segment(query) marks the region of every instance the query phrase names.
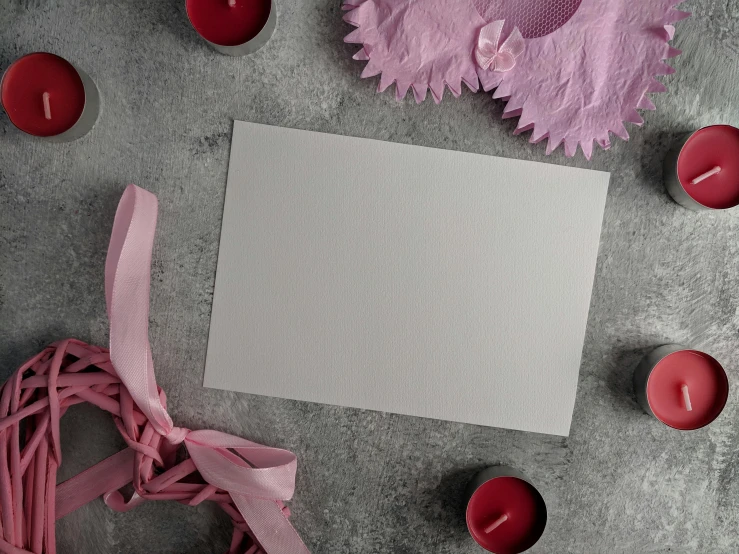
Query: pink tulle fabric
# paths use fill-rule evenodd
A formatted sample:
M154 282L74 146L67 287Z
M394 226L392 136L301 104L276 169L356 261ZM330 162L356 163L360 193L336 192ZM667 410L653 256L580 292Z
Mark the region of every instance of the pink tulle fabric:
M637 109L656 109L647 94L666 91L666 87L654 77L675 72L664 60L681 53L668 45L674 34L673 24L691 14L673 8L682 0L556 0L552 2L536 0L344 0L345 20L357 28L345 37L345 41L362 45L353 58L367 61L362 77L380 75L379 92L396 83L396 97L401 100L411 88L417 102L424 101L427 89L438 104L447 87L455 97L461 95L461 83L465 83L472 91L496 89L493 96L506 101L503 118L519 117L516 133L531 131L530 141L534 143L547 139L547 155L563 144L566 156L574 156L579 146L589 160L595 143L606 149L610 147L610 133L628 140L624 122L640 125L643 121ZM481 29L493 21L503 21L503 39L517 27L524 37L525 47L512 69L501 71L481 67L474 59Z
M148 500L174 500L192 507L204 501L215 501L233 520L234 529L229 554L308 554L308 550L288 520L289 511L282 501L293 497L297 459L290 451L269 447L217 431L194 431L174 426L166 410L166 395L156 384L148 338L150 266L157 211L155 196L131 184L125 191L117 211L106 264L106 299L111 326L110 351L69 338L51 345L22 365L0 389L0 552L5 554L56 553L54 522L101 495L112 509L125 512ZM62 484L56 485L57 471L62 462L60 442L60 419L71 406L88 401L113 415L117 428L129 447ZM134 494L126 501L119 490L132 482Z

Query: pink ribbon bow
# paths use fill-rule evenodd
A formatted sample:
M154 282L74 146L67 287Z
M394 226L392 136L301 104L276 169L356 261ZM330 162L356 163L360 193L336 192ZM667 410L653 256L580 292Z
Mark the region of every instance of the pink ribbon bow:
M493 71L502 72L510 71L516 64L516 58L524 52L525 42L520 32L516 26L507 39L498 47L504 25L504 20L496 20L481 28L475 53L475 60L484 71L492 67Z
M201 496L206 497L218 488L228 492L244 521L264 552L271 554L310 554L285 515L283 501L293 497L297 463L295 455L289 451L265 446L221 432L206 430L192 431L174 426L166 408L166 399L156 383L148 335L150 268L157 213L157 200L154 195L133 185L128 185L117 209L106 262L105 281L107 307L110 323L110 360L127 393L121 388L121 406L133 400L154 429L149 435L137 436L134 422L129 410L121 410L122 416L116 422L129 448L59 486L57 497L56 518L62 517L104 491L106 503L115 509L124 511L144 501L149 493L155 493L189 472L197 470L209 485ZM142 458L161 459L159 438L153 431L165 438L170 445L185 444L191 461L142 485ZM133 480L137 494L126 504L117 489Z

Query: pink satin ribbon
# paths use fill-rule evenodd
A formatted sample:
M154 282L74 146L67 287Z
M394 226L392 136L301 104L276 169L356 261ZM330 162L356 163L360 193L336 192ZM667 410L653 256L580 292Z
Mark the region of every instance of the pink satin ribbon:
M131 184L124 192L116 214L105 269L105 283L107 307L110 324L110 355L113 367L128 393L121 389L121 405L133 401L149 421L156 432L167 440L171 454L178 444L184 444L196 469L212 487L203 493L204 498L218 487L228 493L263 550L269 554L308 554L308 550L286 517L282 501L293 497L297 462L295 455L289 451L265 446L221 432L206 430L192 431L174 426L166 408L166 399L156 383L148 335L150 268L157 214L157 200L154 195ZM158 484L153 480L142 486L142 476L151 471L150 460L162 457L158 450L147 444L153 437L137 437L134 420L117 419L119 429L130 447L57 487L56 519L61 517L103 493L106 503L115 509L125 511L145 501L147 491L154 492L165 487L167 479ZM118 489L132 481L137 492L131 500L125 503ZM144 456L148 456L149 467L145 468ZM125 414L132 410L120 410Z
M496 20L483 27L478 36L478 42L475 52L475 58L478 65L485 70L492 68L493 71L500 72L510 71L516 64L516 59L524 52L525 42L519 30L515 27L507 39L499 45L502 31L504 26L504 20Z

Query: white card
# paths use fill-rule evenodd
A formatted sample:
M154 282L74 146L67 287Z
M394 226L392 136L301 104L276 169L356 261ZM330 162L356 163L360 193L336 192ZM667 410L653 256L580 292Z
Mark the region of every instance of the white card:
M484 425L563 435L569 434L609 176L602 172L246 123L235 122L204 382L208 387Z

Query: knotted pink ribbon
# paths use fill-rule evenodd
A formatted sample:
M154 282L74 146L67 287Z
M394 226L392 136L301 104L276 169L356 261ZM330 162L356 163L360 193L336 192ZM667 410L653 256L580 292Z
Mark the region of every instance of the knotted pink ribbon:
M150 268L157 213L157 201L154 195L133 185L128 185L116 213L105 269L105 283L107 307L110 324L110 359L117 375L125 386L121 391L121 405L133 401L147 418L153 429L169 443L170 454L177 444L185 444L193 465L180 464L173 475L163 474L142 485L142 473L150 472L151 460L161 460L159 437L151 431L138 437L133 416L115 421L130 447L58 487L56 498L56 519L60 518L103 492L107 504L116 509L124 511L144 501L148 493L155 493L189 472L197 470L209 485L200 496L204 498L215 493L216 488L227 491L262 550L270 554L308 554L308 550L286 517L282 501L293 497L297 463L295 455L289 451L265 446L221 432L208 430L192 431L174 426L166 408L166 399L156 383L148 335ZM137 492L129 502L125 503L118 489L132 481ZM143 468L144 456L148 456L149 468ZM121 409L122 414L133 412Z
M475 50L475 60L484 71L492 67L492 71L503 72L510 71L516 64L516 59L524 52L525 42L519 30L515 27L507 39L499 46L501 35L504 25L504 20L496 20L482 27L479 34L477 46Z

